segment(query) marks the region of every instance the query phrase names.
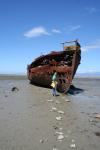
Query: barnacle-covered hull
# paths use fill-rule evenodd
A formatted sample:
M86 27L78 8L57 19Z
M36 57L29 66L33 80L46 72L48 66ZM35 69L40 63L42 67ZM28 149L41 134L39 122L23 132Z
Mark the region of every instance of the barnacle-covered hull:
M28 79L29 79L31 83L36 85L50 88L51 83L52 79L53 72L56 71L57 73L57 82L58 82L57 86L57 90L62 93L66 93L69 89L71 84L72 84L72 79L73 79L79 64L80 64L81 56L81 52L79 43L77 41L73 41L75 42L75 45L68 46L64 46L62 51L58 51L56 52L54 51L46 55L43 55L34 60L29 66L28 64L27 71Z

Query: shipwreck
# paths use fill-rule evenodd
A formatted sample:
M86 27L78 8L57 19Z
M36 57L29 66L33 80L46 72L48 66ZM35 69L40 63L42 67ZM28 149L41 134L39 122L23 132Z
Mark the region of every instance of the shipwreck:
M28 78L32 84L44 87L46 87L50 88L50 84L51 86L53 72L56 71L57 73L57 82L58 82L57 86L57 90L62 93L67 93L69 89L72 84L72 81L74 77L81 60L81 47L77 39L73 41L68 41L60 44L64 45L63 46L63 50L59 51L51 51L49 54L43 55L35 59L32 63L27 66L27 74Z

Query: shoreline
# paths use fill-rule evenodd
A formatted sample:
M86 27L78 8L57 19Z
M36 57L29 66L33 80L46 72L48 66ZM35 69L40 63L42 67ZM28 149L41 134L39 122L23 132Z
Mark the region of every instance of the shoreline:
M0 74L0 80L11 80L9 79L14 80L23 80L28 79L27 75L23 75L11 74ZM100 76L75 76L73 80L76 79L100 79Z
M18 75L6 74L0 74L0 80L21 80L28 79L27 76L28 75Z

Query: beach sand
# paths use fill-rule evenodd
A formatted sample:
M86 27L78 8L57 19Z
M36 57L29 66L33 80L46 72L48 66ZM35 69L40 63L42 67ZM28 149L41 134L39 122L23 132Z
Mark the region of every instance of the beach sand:
M68 150L72 149L83 150L100 150L100 118L98 117L96 118L97 115L100 114L100 79L92 78L76 78L73 82L75 86L79 88L84 89L84 92L74 95L65 95L61 94L55 98L51 94L51 89L43 88L39 87L29 84L28 80L24 78L5 78L1 77L0 80L0 150ZM13 92L12 87L18 87Z

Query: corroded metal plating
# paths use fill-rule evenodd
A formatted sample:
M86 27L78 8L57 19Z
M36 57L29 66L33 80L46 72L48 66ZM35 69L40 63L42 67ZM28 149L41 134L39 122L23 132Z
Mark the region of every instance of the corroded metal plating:
M80 64L81 56L81 52L80 45L77 40L75 41L71 41L76 43L74 44L76 45L64 46L65 42L64 44L63 42L63 50L61 51L56 51L58 52L53 51L50 53L46 55L43 55L35 59L27 68L27 72L28 78L33 84L45 87L50 87L51 83L52 77L53 72L56 71L57 73L57 82L58 80L57 89L60 92L66 93L70 87L70 86L72 83L72 79L73 79L79 64ZM65 43L70 43L71 42L67 42Z

